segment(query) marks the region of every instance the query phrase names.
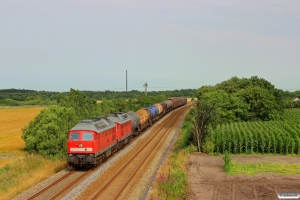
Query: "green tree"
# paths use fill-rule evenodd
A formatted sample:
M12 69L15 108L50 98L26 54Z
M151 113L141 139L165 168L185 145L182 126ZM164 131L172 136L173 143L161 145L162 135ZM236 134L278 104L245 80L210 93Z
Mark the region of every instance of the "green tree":
M195 110L194 125L193 138L199 152L201 152L201 147L203 140L203 139L208 132L208 128L210 124L214 125L216 123L217 119L217 110L216 105L207 101L203 100L199 100L197 103Z
M42 110L29 124L29 125L22 129L22 138L25 142L25 150L29 152L36 152L42 155L50 157L64 157L66 154L66 144L68 132L74 125L78 123L79 119L75 112L72 108L68 108L57 106L53 106L48 109Z
M197 93L197 97L199 100L203 99L217 105L217 113L220 119L220 123L226 123L244 121L251 121L260 120L264 121L278 119L283 112L284 105L282 99L281 92L277 89L269 82L264 79L254 76L249 79L245 78L240 79L236 77L232 77L231 79L215 85L216 86L204 86L198 89Z
M75 111L79 119L83 119L90 118L94 117L100 114L100 110L99 106L96 101L96 100L90 98L86 96L82 93L77 90L75 90L71 88L69 94L64 96L60 96L57 101L57 104L64 107L73 108Z

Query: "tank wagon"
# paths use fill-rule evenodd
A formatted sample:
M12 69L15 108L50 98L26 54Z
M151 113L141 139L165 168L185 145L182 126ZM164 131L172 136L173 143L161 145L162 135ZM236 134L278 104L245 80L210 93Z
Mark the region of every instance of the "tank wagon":
M140 119L140 130L142 131L144 130L151 125L152 119L151 120L152 115L150 111L148 109L144 108L143 109L139 109L141 110L136 111L137 115L139 115Z
M163 109L164 109L162 105L158 103L153 105L154 106L158 109L158 117L160 117L163 113Z
M163 109L161 115L165 115L167 112L167 104L164 102L159 102L161 103L157 103L161 105ZM156 105L155 103L154 105Z
M98 165L107 159L107 158L121 149L134 137L138 135L154 123L160 118L169 112L179 107L187 104L187 99L184 97L175 97L139 110L135 112L131 111L126 113L118 112L101 117L83 120L76 125L69 131L67 145L67 150L68 154L67 159L68 164L76 168L83 167L90 167Z
M166 104L166 109L167 107L166 112L170 112L173 108L173 101L169 100L165 100L167 101L163 101L162 103Z
M148 107L148 110L150 110L152 117L151 115L152 119L151 117L152 121L152 125L158 118L158 115L159 111L157 107L153 105L152 105Z
M140 119L139 115L136 112L130 111L128 112L127 113L127 114L131 120L132 122L132 133L134 137L138 135L141 131L140 123Z

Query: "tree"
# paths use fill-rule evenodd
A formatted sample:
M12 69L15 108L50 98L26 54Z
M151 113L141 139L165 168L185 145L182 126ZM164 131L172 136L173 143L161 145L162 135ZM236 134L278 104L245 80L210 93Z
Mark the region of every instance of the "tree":
M91 118L100 114L100 109L96 102L97 101L86 96L82 93L77 90L75 90L71 88L69 94L64 96L60 96L57 101L57 104L64 107L73 108L80 120L81 119Z
M194 128L193 135L194 141L197 147L199 152L201 152L201 145L203 141L204 136L208 133L208 127L210 124L215 125L218 119L217 116L217 109L216 104L213 104L208 101L202 100L198 100L195 111L194 124Z
M271 120L278 119L283 112L284 105L280 90L276 89L272 84L264 79L254 76L249 79L245 78L240 79L236 77L234 77L226 81L224 81L214 86L204 86L200 88L197 92L197 98L206 100L217 105L218 114L221 123L226 123L244 121L254 121L258 120L265 121Z
M23 134L22 138L25 142L25 150L29 152L36 152L42 155L50 157L64 157L66 154L66 145L68 132L72 127L78 123L79 119L75 112L72 108L68 108L57 106L53 106L48 109L42 110L29 124L29 125L22 129Z

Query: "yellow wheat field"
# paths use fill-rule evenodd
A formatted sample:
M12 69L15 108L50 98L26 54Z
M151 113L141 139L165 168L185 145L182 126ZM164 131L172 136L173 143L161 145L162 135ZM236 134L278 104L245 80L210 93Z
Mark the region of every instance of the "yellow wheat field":
M25 142L21 139L22 133L22 128L28 125L30 121L34 119L36 115L38 115L42 109L47 107L32 107L30 108L1 108L0 111L0 169L7 165L11 168L5 173L1 174L2 178L0 177L0 199L7 200L11 199L20 193L59 171L67 166L65 159L56 160L55 162L38 155L32 154L28 155L27 152L21 150L25 147ZM31 160L35 161L39 163L39 167L35 169L27 169L25 173L23 168L28 161L28 156L35 158ZM1 182L4 180L11 180L11 182Z
M30 121L34 119L34 117L45 107L32 107L30 108L8 108L0 109L0 152L7 152L18 151L25 147L25 143L24 142L21 138L22 132L22 128L28 125Z

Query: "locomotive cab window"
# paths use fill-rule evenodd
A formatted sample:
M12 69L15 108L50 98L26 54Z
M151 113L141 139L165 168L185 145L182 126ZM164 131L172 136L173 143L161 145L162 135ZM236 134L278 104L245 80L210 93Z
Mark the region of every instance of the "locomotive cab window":
M78 133L71 133L70 140L79 140L80 136L80 134Z
M92 133L88 132L84 132L83 135L83 140L86 141L91 141L92 139Z

